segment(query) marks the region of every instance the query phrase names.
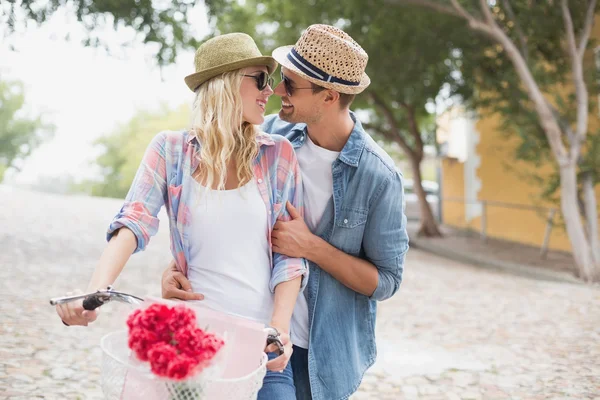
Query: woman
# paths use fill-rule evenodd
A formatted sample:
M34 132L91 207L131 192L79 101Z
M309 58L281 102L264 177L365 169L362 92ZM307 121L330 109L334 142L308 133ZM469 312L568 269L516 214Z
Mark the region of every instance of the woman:
M272 93L270 75L278 65L271 57L262 56L252 38L243 33L233 33L212 38L200 46L195 57L196 72L184 79L195 95L192 117L192 128L188 131L159 133L149 145L123 206L110 225L108 232L108 243L88 286L88 292L101 289L114 282L132 253L143 250L158 228L157 214L164 203L169 217L172 251L178 267L192 283L193 290L204 294L204 301L213 308L262 322L279 330L285 345L285 353L276 358L270 353L269 369L258 399L295 399L291 367L288 363L292 351L289 336L290 319L299 290L306 283L308 271L305 260L271 253L271 230L278 218L289 219L285 205L288 200L301 211L302 187L299 169L291 144L283 137L272 137L258 130L255 125L263 123L266 101ZM83 311L81 302L58 306L57 311L64 323L70 325L85 325L95 319L95 312Z

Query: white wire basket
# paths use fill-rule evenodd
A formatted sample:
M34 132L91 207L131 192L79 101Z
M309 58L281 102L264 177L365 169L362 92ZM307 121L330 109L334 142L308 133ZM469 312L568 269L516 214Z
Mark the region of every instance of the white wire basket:
M217 400L224 399L255 400L262 385L266 370L267 356L263 356L256 369L244 376L224 379L218 378L222 369L218 367L208 367L198 375L184 381L173 381L154 375L150 370L148 363L144 363L136 359L129 348L127 331L117 331L106 335L101 339L102 359L102 389L106 400L129 400L133 399L156 400Z

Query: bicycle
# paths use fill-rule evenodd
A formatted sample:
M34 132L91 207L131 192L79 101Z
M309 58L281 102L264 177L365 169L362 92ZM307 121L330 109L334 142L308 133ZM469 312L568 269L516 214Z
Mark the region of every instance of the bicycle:
M118 331L108 333L102 337L100 344L102 352L101 387L106 400L122 400L143 398L147 400L168 400L225 399L255 400L266 372L267 355L263 354L258 366L245 375L225 378L220 377L208 378L204 381L202 390L179 390L185 385L180 383L171 383L150 373L149 369L133 357L127 343L127 331ZM109 285L106 289L90 293L72 296L65 296L50 299L50 304L54 306L83 299L83 309L88 310L94 310L111 301L115 301L137 306L143 303L145 299L126 293L116 291ZM264 328L267 335L266 345L274 343L278 346L278 353L282 354L284 349L277 331L273 328ZM198 395L202 391L202 398Z

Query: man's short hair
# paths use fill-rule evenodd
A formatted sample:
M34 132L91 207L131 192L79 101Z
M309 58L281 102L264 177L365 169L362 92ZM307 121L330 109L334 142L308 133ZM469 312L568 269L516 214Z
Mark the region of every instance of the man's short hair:
M340 106L343 108L349 107L352 103L354 100L356 96L355 94L349 94L338 92L340 95ZM324 90L330 90L326 88L315 84L311 82L312 90L313 94L319 93L320 92Z

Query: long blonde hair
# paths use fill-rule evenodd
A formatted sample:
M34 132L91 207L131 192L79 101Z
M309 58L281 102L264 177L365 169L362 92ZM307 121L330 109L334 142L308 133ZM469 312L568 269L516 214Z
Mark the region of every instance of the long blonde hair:
M252 164L259 151L256 137L258 130L253 124L243 121L243 109L240 88L243 77L241 71L228 72L204 82L196 91L191 118L191 129L197 137L201 146L201 150L196 156L199 161L199 170L193 172L195 177L198 172L206 179L205 186L211 189L216 182L218 190L224 190L227 173L227 163L234 156L238 164L236 173L241 186L253 178Z

